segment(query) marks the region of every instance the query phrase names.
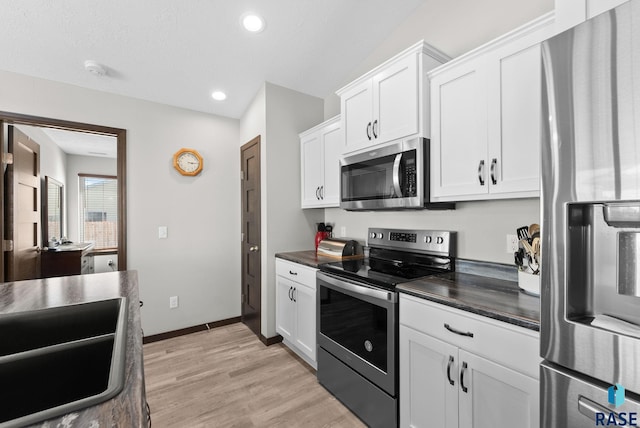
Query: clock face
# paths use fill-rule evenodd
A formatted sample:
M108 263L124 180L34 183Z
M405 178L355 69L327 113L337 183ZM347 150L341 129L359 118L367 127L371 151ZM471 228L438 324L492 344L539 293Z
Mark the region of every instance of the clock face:
M200 165L199 159L192 153L187 152L180 155L178 159L178 164L183 171L188 172L193 172L197 170Z
M182 149L174 155L174 166L181 174L186 175L196 175L202 170L203 162L202 158L198 152L194 150L190 149Z

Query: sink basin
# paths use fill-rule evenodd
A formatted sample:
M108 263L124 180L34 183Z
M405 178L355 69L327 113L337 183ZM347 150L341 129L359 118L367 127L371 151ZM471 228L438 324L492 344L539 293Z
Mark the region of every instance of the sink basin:
M0 390L0 428L18 427L31 424L85 408L107 400L118 394L124 386L124 380L127 310L126 298L113 299L39 310L0 315L0 335L3 339L0 345L0 380L3 386Z

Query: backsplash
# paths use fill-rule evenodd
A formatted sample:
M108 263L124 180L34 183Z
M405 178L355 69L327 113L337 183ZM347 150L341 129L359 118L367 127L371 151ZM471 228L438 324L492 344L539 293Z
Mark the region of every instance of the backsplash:
M456 203L456 210L434 211L425 210L413 211L348 212L337 208L325 209L325 222L334 224L334 237L342 237L342 228L346 229L344 236L366 242L368 227L384 227L388 228L450 230L458 232L458 244L457 258L509 264L515 263L513 253L506 252L506 234L515 234L516 229L524 224L540 223L540 198L464 202Z

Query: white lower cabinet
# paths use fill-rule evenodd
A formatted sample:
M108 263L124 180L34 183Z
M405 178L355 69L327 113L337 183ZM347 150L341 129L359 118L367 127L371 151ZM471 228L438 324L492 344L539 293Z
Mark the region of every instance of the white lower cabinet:
M284 343L316 369L316 293L315 276L317 269L276 258L276 330L283 338Z
M411 296L400 295L400 423L401 427L485 428L520 427L539 428L539 404L538 355L539 333L446 307Z

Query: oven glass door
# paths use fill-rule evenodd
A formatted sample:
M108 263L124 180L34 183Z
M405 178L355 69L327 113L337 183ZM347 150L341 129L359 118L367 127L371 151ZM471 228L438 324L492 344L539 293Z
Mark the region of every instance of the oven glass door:
M417 154L415 149L403 152L391 154L384 156L367 159L354 163L341 166L341 198L343 202L377 200L415 197L417 193L416 182L416 162Z
M365 360L383 372L387 372L388 366L387 355L389 339L388 334L387 309L373 304L339 291L322 287L320 295L320 329L321 333L338 344Z
M335 357L392 396L397 393L397 324L397 292L365 285L361 283L322 272L317 272L318 345L335 356Z

